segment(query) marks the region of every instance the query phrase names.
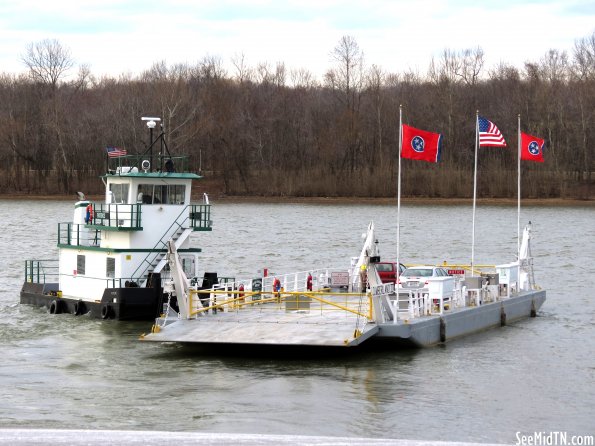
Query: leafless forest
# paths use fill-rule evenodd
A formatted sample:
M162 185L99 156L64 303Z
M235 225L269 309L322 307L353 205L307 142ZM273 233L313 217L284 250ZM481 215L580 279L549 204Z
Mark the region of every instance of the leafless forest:
M408 160L402 162L402 196L435 197L468 197L472 195L476 110L499 126L507 141L509 148L480 148L478 175L478 197L516 197L517 151L517 117L520 113L523 131L546 139L545 163L522 162L523 197L593 199L595 128L595 33L576 40L573 48L549 50L541 59L516 67L503 62L493 68L486 68L483 49L447 50L430 62L427 72L388 73L378 66L365 64L364 52L352 37L343 37L329 53L329 69L320 81L305 69L287 69L283 63L248 66L243 55L235 55L228 70L219 57L206 56L194 65L170 65L156 63L142 75L96 78L87 66L77 66L69 50L53 39L30 44L22 53L25 75L0 74L0 192L6 194L72 194L78 190L95 195L104 189L98 177L105 169L105 146L112 145L127 149L129 153L143 153L148 144L148 132L140 116L161 116L171 152L189 155L194 171L202 173L214 192L229 195L381 197L396 196L399 107L402 103L404 123L444 134L442 161L437 164Z

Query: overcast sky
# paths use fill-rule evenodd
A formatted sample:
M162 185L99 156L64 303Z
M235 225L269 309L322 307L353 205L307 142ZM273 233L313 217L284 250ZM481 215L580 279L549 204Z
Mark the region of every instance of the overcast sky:
M364 53L367 65L375 64L390 72L402 72L412 69L424 74L432 57L438 57L445 48L457 50L482 46L488 68L504 61L521 68L526 60L537 61L551 48L571 51L575 40L592 34L595 30L595 0L501 0L497 1L383 0L289 0L164 0L160 1L146 0L0 0L0 72L19 74L25 70L21 60L28 44L46 39L56 39L69 50L77 65L87 64L94 75L138 74L156 62L195 64L206 56L219 56L230 71L232 57L243 54L249 66L265 61L273 66L278 62L284 62L287 69L305 68L320 79L326 70L334 65L329 55L342 36L353 36Z

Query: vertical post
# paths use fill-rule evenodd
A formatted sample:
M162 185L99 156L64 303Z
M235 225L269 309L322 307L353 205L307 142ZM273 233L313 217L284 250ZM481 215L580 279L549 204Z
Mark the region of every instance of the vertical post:
M520 259L520 240L521 236L520 229L520 220L521 198L521 141L520 118L521 114L518 114L518 173L517 177L518 181L518 188L517 193L518 197L517 210L517 259L521 260Z
M478 122L478 111L476 111L476 124L475 147L474 172L473 195L472 227L472 237L471 260L471 276L474 277L474 258L475 236L475 222L476 206L477 184L477 176L478 154L478 139L479 135Z
M521 291L519 285L520 283L520 271L521 273L520 265L521 261L520 260L520 218L521 196L521 141L520 118L520 114L518 114L518 137L517 141L518 145L518 172L517 177L518 183L518 189L517 193L518 197L517 210L517 272L517 292Z
M402 104L399 107L399 132L398 155L398 168L397 201L397 237L396 241L397 247L396 253L397 273L397 283L395 284L397 288L397 294L398 292L398 279L399 275L400 255L400 212L401 190L401 164L402 142Z
M152 172L153 170L153 127L149 127L150 133L150 139L149 143L150 151L150 170L148 171Z

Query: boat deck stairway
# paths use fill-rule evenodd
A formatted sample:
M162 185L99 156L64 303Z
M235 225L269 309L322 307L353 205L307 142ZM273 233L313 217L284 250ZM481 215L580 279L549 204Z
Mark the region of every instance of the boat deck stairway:
M179 249L194 231L210 231L212 228L212 222L210 219L210 204L192 204L185 207L176 218L172 224L168 227L150 252L142 261L132 275L139 282L142 287L146 286L147 281L150 273L161 273L167 262L167 246L169 239L174 242L176 249Z
M372 320L371 307L371 297L364 293L332 293L327 291L309 292L244 292L232 291L221 293L212 293L201 291L192 291L190 319L182 319L164 316L156 321L151 333L140 338L147 341L205 344L340 347L356 346L378 333L378 325Z

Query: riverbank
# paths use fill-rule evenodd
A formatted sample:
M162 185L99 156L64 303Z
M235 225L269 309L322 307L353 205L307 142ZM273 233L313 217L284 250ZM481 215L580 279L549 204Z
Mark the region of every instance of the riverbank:
M364 204L387 205L397 205L396 197L391 198L357 197L292 197L270 196L233 196L221 195L210 197L211 202L244 203L284 203L307 204L350 204L359 205ZM595 199L587 200L552 198L546 199L522 199L522 206L564 206L595 207ZM435 198L413 197L401 197L401 204L426 205L464 205L473 203L471 198ZM77 200L76 195L47 195L25 194L0 194L0 200ZM517 206L517 198L477 198L477 204L481 205L504 206ZM103 201L104 195L91 195L86 198L92 201ZM193 196L193 201L201 200L203 196Z

